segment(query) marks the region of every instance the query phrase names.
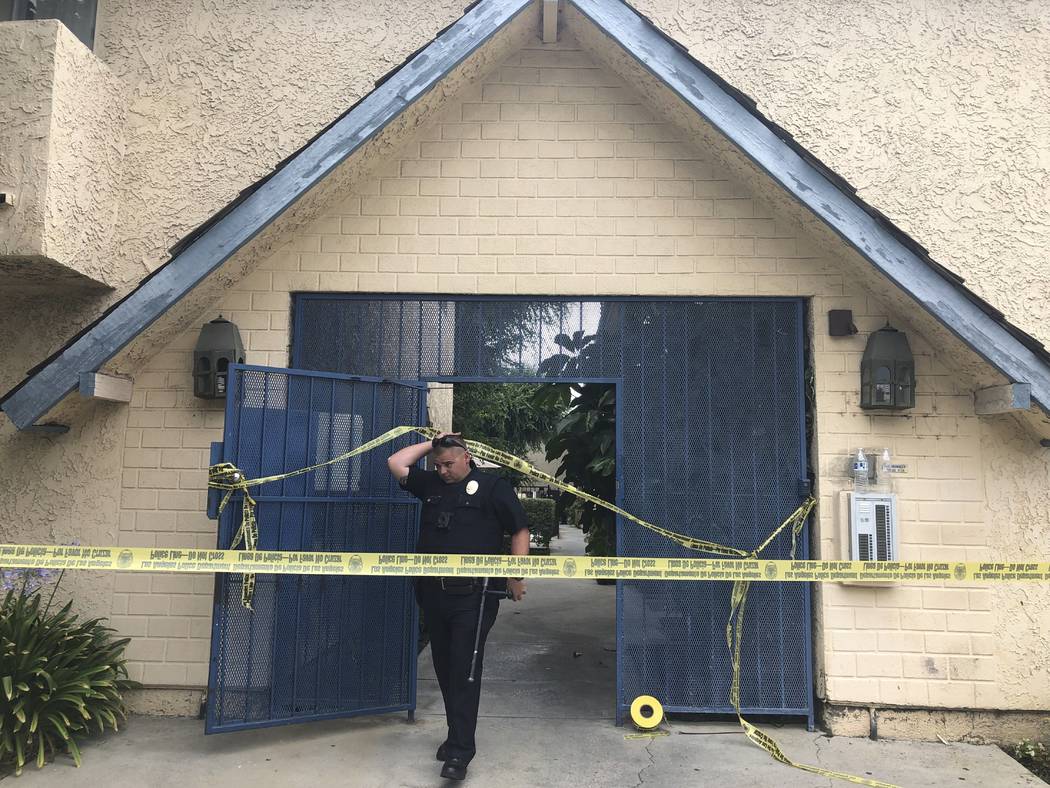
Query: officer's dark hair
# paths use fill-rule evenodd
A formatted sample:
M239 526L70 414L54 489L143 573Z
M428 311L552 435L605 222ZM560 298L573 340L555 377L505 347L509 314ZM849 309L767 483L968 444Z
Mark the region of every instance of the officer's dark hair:
M457 447L468 450L465 440L460 437L452 435L443 435L445 436L435 437L432 441L432 447L435 449L441 449Z
M465 440L458 436L449 435L439 437L435 437L432 441L432 447L436 450L452 448L461 448L465 451L469 452L469 448L466 444ZM470 467L474 469L478 467L472 458L469 462Z

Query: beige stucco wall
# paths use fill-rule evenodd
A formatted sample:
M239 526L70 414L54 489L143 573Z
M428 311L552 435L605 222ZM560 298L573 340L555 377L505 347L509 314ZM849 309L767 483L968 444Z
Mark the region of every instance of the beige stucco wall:
M16 206L0 209L0 385L6 390L20 381L26 371L82 326L85 316L104 307L111 295L109 286L117 208L116 185L122 175L124 114L123 84L58 21L0 22L0 191L15 193ZM6 418L0 424L0 472L4 477L0 539L52 543L90 542L117 538L121 454L128 409L95 402L65 437L47 438L18 433ZM89 617L111 614L114 578L101 573L71 573L62 579L63 594L76 596L80 613Z
M0 110L8 136L4 148L4 155L0 161L0 183L5 191L14 192L19 205L18 213L10 208L0 209L0 250L9 255L18 248L38 253L43 250L43 241L49 128L57 23L52 22L46 25L0 23L0 64L8 76L0 84Z
M535 121L514 116L504 122L499 89L463 100L517 137L543 132L541 114L576 108L555 139L420 139L418 158L410 151L242 283L219 307L234 311L254 363L287 363L288 294L292 290L390 290L443 292L801 294L814 296L815 326L827 307L853 307L863 331L878 327L886 313L874 299L854 289L808 240L673 140L652 139L650 151L606 136L610 125L636 124L620 107L637 106L629 89L621 100L560 96L560 88L618 89L618 85L561 85L553 102L529 98L540 82L517 84L516 101L537 106ZM857 6L828 1L755 4L723 0L698 6L656 0L638 6L691 52L759 101L762 108L1023 327L1047 341L1049 134L1045 131L1050 38L1040 5L1020 2L916 5L906 0ZM118 234L106 274L120 284L110 296L55 290L35 299L5 297L0 312L0 382L4 389L167 258L164 250L370 89L371 82L459 15L461 4L306 0L261 12L250 4L218 6L198 0L179 9L163 4L101 3L96 54L120 83L129 111L118 201ZM211 545L214 526L199 515L207 442L220 436L221 411L187 395L191 332L153 360L137 381L134 407L99 405L61 439L16 434L6 419L0 427L0 536L5 540ZM1044 551L1048 517L1046 457L1008 420L974 420L968 390L938 365L916 336L914 346L923 372L920 406L912 419L861 416L856 410L855 376L863 336L835 343L817 330L822 552L836 550L831 503L841 482L825 471L855 436L867 445L887 443L913 468L902 494L909 496L905 557L950 554L1012 558ZM834 701L999 705L1005 708L1047 707L1046 588L826 590L819 652L820 690ZM143 643L133 651L137 675L152 683L202 684L210 583L163 576L134 580L98 575L70 578L88 611L110 611ZM642 215L691 183L697 216ZM548 152L588 150L594 167L546 158ZM599 199L631 203L633 214L599 215ZM604 197L597 177L632 172ZM533 149L537 155L508 170L504 155ZM518 215L554 201L555 216ZM387 195L419 177L417 194ZM593 199L594 215L564 215ZM428 189L467 188L457 195L423 194ZM583 183L582 195L564 196L557 190ZM652 184L653 195L615 195ZM591 137L561 138L594 123ZM472 194L497 182L494 197ZM922 672L931 664L948 678Z
M372 178L345 196L215 306L240 325L250 363L287 365L292 291L342 291L536 294L797 295L811 297L820 483L819 550L826 557L841 556L834 511L846 456L855 446L888 446L909 470L899 481L904 558L976 559L1030 554L1045 536L1047 464L1030 437L1006 420L981 421L973 415L971 389L915 329L909 331L920 380L917 409L904 416L870 416L857 409L857 371L867 334L887 320L910 329L909 315L889 311L843 276L835 259L642 104L638 94L565 40L556 50L528 48L459 99ZM818 690L832 702L1033 709L1050 706L1050 678L1039 656L1048 636L1047 589L917 585L869 589L825 585L819 597ZM219 437L221 406L193 399L188 375L196 329L156 356L137 380L125 441L120 543L147 546L211 546L215 527L201 515L208 442ZM119 578L115 622L138 636L132 649L134 675L154 684L204 684L211 586L199 578L155 575ZM823 316L829 308L852 308L862 333L852 338L827 338ZM1007 607L1024 600L1027 616Z
M116 192L123 169L125 107L122 84L99 59L57 20L0 23L0 125L4 130L0 160L0 191L15 193L16 205L0 209L0 266L6 290L31 291L54 290L56 280L71 291L111 284L113 242L119 201Z
M753 98L765 112L858 189L859 194L926 246L934 258L966 277L975 290L1044 342L1050 342L1050 269L1045 251L1050 247L1050 117L1043 109L1050 104L1050 13L1045 3L988 0L972 3L878 0L863 3L811 0L756 3L745 0L687 3L676 0L642 0L634 5L712 69Z
M128 147L123 192L121 266L129 286L164 260L169 246L272 168L373 88L374 82L462 14L462 3L453 1L421 2L342 0L337 3L307 0L279 4L248 2L216 4L202 0L177 4L117 0L100 4L95 50L129 89Z

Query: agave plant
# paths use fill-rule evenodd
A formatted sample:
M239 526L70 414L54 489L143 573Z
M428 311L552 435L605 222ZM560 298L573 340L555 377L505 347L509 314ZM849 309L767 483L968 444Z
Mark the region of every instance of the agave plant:
M46 605L42 605L39 574L24 578L19 587L9 581L0 611L0 767L20 774L25 763L34 759L39 769L51 755L66 749L79 767L82 760L76 739L96 727L100 734L107 726L117 731L119 719L126 719L126 709L122 696L123 691L141 686L128 679L123 653L129 639L114 639L113 630L102 625L102 618L79 622L70 602L54 613L50 609L54 588ZM3 580L10 581L12 573L8 569Z

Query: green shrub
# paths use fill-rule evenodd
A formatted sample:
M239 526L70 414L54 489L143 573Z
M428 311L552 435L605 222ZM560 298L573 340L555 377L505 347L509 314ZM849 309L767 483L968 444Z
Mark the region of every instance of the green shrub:
M107 725L117 731L117 718L127 718L122 692L141 685L128 679L123 653L129 639L114 640L111 629L103 626L100 618L78 623L70 602L54 613L50 609L54 588L46 605L41 602L42 572L2 570L3 584L7 589L0 612L0 768L20 774L26 761L35 759L38 768L61 749L68 750L79 767L81 758L76 738L87 734L92 726L102 733Z
M1050 781L1050 748L1043 741L1028 739L1023 739L1011 748L1002 748L1016 760L1044 781Z
M521 500L527 516L530 530L537 545L543 548L549 548L550 541L557 531L556 503L553 499L537 498L527 498Z

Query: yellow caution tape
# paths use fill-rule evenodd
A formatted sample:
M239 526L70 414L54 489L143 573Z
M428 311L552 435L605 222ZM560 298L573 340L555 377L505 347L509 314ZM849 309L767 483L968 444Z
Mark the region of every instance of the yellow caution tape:
M760 552L787 526L792 526L792 557L796 539L816 501L811 497L793 513L752 553L736 548L674 532L644 520L611 503L559 480L533 466L524 460L478 441L466 440L467 445L472 455L510 468L607 509L629 520L692 550L730 557L747 557ZM364 453L410 432L414 432L431 439L441 433L436 428L407 426L403 425L392 429L352 450L325 461L289 472L251 479L232 463L218 463L209 468L209 487L225 492L217 511L221 514L234 492L241 491L243 496L241 523L230 547L235 550L243 540L247 550L255 549L258 539L258 526L254 512L257 503L248 492L249 488L298 476ZM245 573L242 583L242 604L250 610L255 579L253 573Z
M726 627L726 638L732 657L733 675L730 693L730 699L738 717L738 721L748 739L764 750L772 757L778 761L798 769L826 777L839 779L876 788L898 788L892 784L797 762L788 757L773 738L745 719L740 709L741 647L743 632L743 620L750 580L735 581L732 589L729 620Z
M740 708L740 654L747 593L751 582L816 581L1050 581L1050 562L877 562L793 560L796 540L816 502L811 496L795 510L756 549L748 551L674 532L642 519L606 501L559 480L519 458L479 442L466 440L471 455L508 467L609 510L684 547L722 558L710 559L566 556L562 557L380 553L331 553L257 550L259 536L255 505L248 488L297 476L360 455L411 431L432 439L440 433L434 428L399 426L350 451L326 461L286 473L250 479L232 463L218 463L209 469L209 487L225 492L218 508L221 514L235 492L242 492L242 519L229 550L206 550L30 545L0 545L0 567L144 571L223 572L243 573L242 602L250 610L256 573L387 576L501 576L575 579L670 580L721 580L734 582L726 638L732 656L733 674L731 700L745 735L779 762L813 773L878 788L894 788L891 784L795 762L783 753L776 741L743 718ZM792 535L791 560L763 560L758 556L788 526ZM654 711L660 703L644 695L649 704Z
M619 515L626 519L663 536L689 549L729 557L744 557L750 555L747 551L671 531L644 520L611 503L564 482L544 472L522 459L480 442L467 440L467 445L472 455L504 466L602 507ZM807 503L800 507L777 529L772 533L758 550L764 549L787 524L798 524L792 531L797 535L815 502L809 498ZM440 433L432 428L414 428L422 435L432 438Z
M243 542L247 550L255 550L258 543L258 526L254 511L257 503L247 490L252 487L305 474L314 470L346 460L369 451L406 433L421 430L410 426L402 426L393 429L343 454L323 462L285 473L250 479L232 463L219 463L209 467L208 487L224 491L217 513L222 513L234 493L239 490L242 494L242 520L230 546L234 550ZM251 610L255 579L253 571L244 574L242 582L242 605Z
M656 558L396 553L221 550L104 546L72 546L0 544L0 568L84 569L97 570L295 574L342 576L398 576L518 577L567 580L596 579L678 581L804 582L818 581L918 581L981 582L1050 581L1050 563L914 562L877 562L798 560Z
M651 740L657 737L670 735L670 731L659 729L654 729L649 731L626 734L622 735L624 740Z

